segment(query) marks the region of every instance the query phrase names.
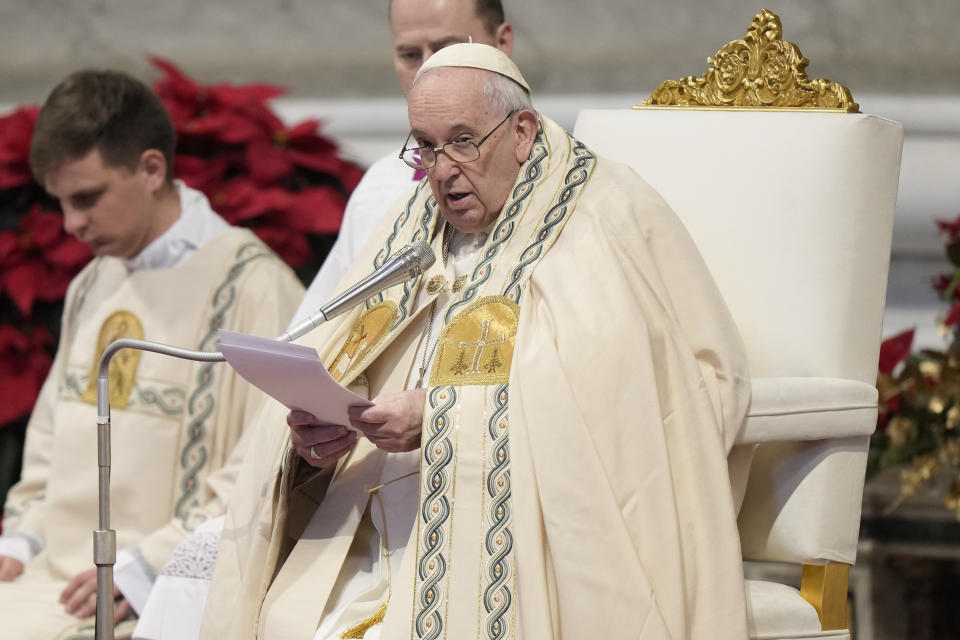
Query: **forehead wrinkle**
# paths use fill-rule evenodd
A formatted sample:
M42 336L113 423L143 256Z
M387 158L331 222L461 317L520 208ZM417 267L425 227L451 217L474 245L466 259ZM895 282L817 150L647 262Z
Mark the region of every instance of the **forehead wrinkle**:
M450 126L447 130L447 137L455 135L456 132L462 132L466 131L472 133L476 133L476 129L475 125L462 122ZM417 128L415 128L410 131L414 137L431 137L429 134Z
M472 68L442 67L429 70L413 84L408 102L408 111L410 115L425 111L433 118L449 113L459 116L466 110L482 118L489 110L490 106L483 90L483 78L480 71Z

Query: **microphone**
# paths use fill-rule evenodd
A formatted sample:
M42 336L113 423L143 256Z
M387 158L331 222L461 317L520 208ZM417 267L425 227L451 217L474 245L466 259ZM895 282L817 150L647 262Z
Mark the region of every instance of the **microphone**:
M416 277L431 267L435 261L435 253L425 241L420 240L402 248L384 264L369 275L330 301L320 309L309 316L300 323L276 339L282 341L293 341L325 322L345 312L357 304L381 291L405 280Z

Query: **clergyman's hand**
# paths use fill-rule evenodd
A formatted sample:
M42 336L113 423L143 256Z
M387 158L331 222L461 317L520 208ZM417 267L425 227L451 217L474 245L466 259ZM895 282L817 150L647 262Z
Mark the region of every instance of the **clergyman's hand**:
M291 431L290 441L298 454L311 466L319 468L325 468L335 465L340 458L347 454L356 442L357 435L343 426L324 424L319 423L312 414L302 411L294 410L287 415L287 423Z
M426 389L414 389L397 393L382 395L374 398L372 407L351 407L348 412L352 426L359 430L380 449L390 452L401 452L412 451L420 447L420 438L426 394Z
M8 556L0 556L0 582L8 582L13 580L23 572L24 566L19 560Z
M82 619L93 615L96 611L96 603L97 571L95 567L77 574L60 595L60 601L68 613ZM115 623L120 621L132 612L132 607L115 585L113 596L115 600L114 619Z

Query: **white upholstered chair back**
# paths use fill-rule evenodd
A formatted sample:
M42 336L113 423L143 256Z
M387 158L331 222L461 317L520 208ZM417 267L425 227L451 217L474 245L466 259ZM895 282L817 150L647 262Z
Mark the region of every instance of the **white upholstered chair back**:
M826 112L642 108L581 111L573 133L600 156L629 164L664 197L690 231L727 302L745 342L754 383L750 415L737 440L743 444L758 443L739 520L744 559L802 563L814 579L831 563L854 564L868 440L876 422L876 377L902 141L902 126L872 115ZM802 620L780 621L765 630L763 621L751 621L757 637L822 637L801 635ZM765 592L756 596L751 615L771 596Z

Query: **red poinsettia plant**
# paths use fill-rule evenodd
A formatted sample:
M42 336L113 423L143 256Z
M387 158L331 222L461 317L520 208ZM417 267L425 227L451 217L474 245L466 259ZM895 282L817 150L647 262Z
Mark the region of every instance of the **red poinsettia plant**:
M948 305L947 313L939 320L941 332L948 337L948 347L943 351L927 350L912 352L914 331L910 330L889 338L882 343L877 386L880 394L878 428L871 440L868 475L892 466L901 466L901 498L911 495L921 488L933 485L944 490L944 503L960 517L960 215L954 221L938 221L939 230L947 235L946 254L954 268L952 273L939 274L933 278L932 286Z
M340 157L335 143L321 134L321 122L311 119L289 127L277 116L268 101L285 93L283 89L268 85L200 85L166 59L150 59L163 75L153 86L168 110L178 136L174 174L188 185L205 193L216 211L233 224L249 227L295 269L304 282L310 281L331 246L340 225L346 200L360 179L363 170ZM33 179L28 164L30 141L40 108L30 105L0 118L0 355L0 427L23 420L30 412L50 366L57 339L63 300L69 282L91 258L88 248L64 232L58 206Z

